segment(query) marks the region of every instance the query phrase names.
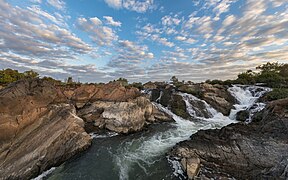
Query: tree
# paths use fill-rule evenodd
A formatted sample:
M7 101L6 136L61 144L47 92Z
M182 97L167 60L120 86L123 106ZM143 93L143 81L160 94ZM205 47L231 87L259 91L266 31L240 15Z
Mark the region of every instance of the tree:
M176 76L172 76L170 80L171 82L172 80L173 84L179 83L178 82L178 78Z
M67 82L67 84L72 84L73 82L73 78L72 77L68 77Z
M32 70L28 70L30 71L25 71L24 74L25 77L28 78L36 78L40 75L38 73Z
M128 86L128 80L125 78L120 77L120 78L115 81L118 82L123 86Z

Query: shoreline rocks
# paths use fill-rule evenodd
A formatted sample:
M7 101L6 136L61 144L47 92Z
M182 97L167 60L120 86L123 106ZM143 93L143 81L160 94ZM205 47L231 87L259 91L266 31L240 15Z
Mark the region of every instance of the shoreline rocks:
M76 154L85 150L91 145L92 138L85 130L88 125L96 126L117 132L125 133L137 131L143 129L144 125L158 121L171 121L171 117L157 109L147 98L142 96L139 90L135 88L127 88L118 83L113 83L93 85L61 86L55 86L50 82L46 80L36 79L26 79L11 84L5 88L0 90L0 179L29 179L56 165L59 165Z
M232 124L222 128L223 129L205 130L201 130L191 136L191 139L179 143L171 150L170 155L181 159L198 158L202 161L201 162L200 178L204 178L210 176L205 173L205 168L213 169L215 178L221 178L223 174L229 175L238 179L288 179L288 140L288 99L283 99L274 102L270 102L264 110L254 116L252 123L248 124ZM217 173L220 175L217 177Z

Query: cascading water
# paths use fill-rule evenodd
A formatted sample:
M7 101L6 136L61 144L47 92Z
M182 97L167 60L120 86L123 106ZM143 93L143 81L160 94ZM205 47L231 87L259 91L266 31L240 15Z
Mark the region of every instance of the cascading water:
M187 111L192 117L188 120L184 119L174 114L168 109L157 103L153 103L156 107L170 115L176 121L173 123L164 123L151 125L147 131L135 133L128 136L118 135L114 133L108 133L104 135L90 134L94 137L92 147L85 153L65 163L43 179L99 179L97 180L116 179L124 180L131 179L182 179L183 175L179 162L171 160L166 158L165 153L178 142L188 139L194 133L201 129L220 128L234 122L236 113L241 110L251 108L256 101L266 90L260 91L253 87L232 86L229 90L234 97L240 102L231 113L230 118L217 111L204 101L192 95L183 93L178 93L186 103ZM157 101L160 101L163 94L161 92Z
M232 86L232 87L227 90L237 99L238 103L234 105L235 109L232 109L230 115L229 114L230 119L236 119L236 114L241 111L245 110L249 111L249 116L247 120L246 121L247 123L251 122L251 119L253 115L257 112L261 110L265 107L265 103L257 102L258 99L266 93L272 90L269 88L257 86L236 85Z

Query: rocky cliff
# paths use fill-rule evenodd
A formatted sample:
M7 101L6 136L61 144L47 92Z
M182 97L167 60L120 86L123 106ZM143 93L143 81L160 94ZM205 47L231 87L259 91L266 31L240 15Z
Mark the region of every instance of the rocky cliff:
M85 130L87 126L91 126L106 129L117 132L126 133L140 130L147 124L157 121L167 121L171 120L170 116L158 110L147 98L142 96L138 89L134 88L126 88L117 83L113 83L97 85L63 86L54 86L49 81L37 79L19 81L8 86L0 91L0 179L28 179L37 175L47 169L53 166L58 165L77 153L81 152L90 146L91 142L91 138Z
M213 85L205 83L191 84L184 84L178 87L172 85L160 83L160 84L155 83L152 87L152 83L149 84L148 88L152 88L151 91L151 100L159 103L166 107L169 107L173 113L185 119L189 119L190 117L189 113L187 112L187 108L183 98L179 93L181 92L190 94L200 99L205 100L209 104L215 109L220 112L224 115L229 116L231 109L235 108L233 106L237 101L228 91L229 86L219 85ZM190 102L200 109L203 105L199 104L199 102Z
M187 172L195 172L190 177L196 175L195 167L201 167L199 175L202 178L212 178L234 177L237 179L288 179L288 119L288 99L283 99L272 102L263 110L255 115L252 123L248 124L232 124L222 128L223 129L205 130L201 130L191 136L191 139L179 143L171 150L170 155L181 159L181 162L187 162L193 160L198 163L192 165L192 169L187 169Z

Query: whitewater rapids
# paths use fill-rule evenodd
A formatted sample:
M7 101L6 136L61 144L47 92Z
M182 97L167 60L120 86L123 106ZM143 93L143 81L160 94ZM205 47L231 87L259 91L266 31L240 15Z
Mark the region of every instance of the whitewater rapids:
M188 139L194 133L201 129L205 129L220 128L234 122L237 112L244 110L250 110L251 114L264 108L265 104L257 102L257 99L270 89L253 86L235 86L229 88L229 92L236 98L238 102L229 116L225 116L213 108L207 103L190 94L177 93L182 96L187 108L187 112L191 115L191 119L187 120L176 115L168 109L157 103L153 103L157 108L171 115L175 122L152 125L147 131L137 133L126 136L122 136L114 133L110 133L103 135L91 134L94 138L92 146L86 153L67 162L54 170L52 173L50 170L46 177L42 175L40 179L97 179L101 180L110 179L118 179L122 180L137 179L183 179L185 177L178 161L167 160L165 153L178 142ZM191 102L203 103L205 110L193 106ZM202 115L197 111L205 111L208 117ZM160 95L156 102L161 99L162 93Z

